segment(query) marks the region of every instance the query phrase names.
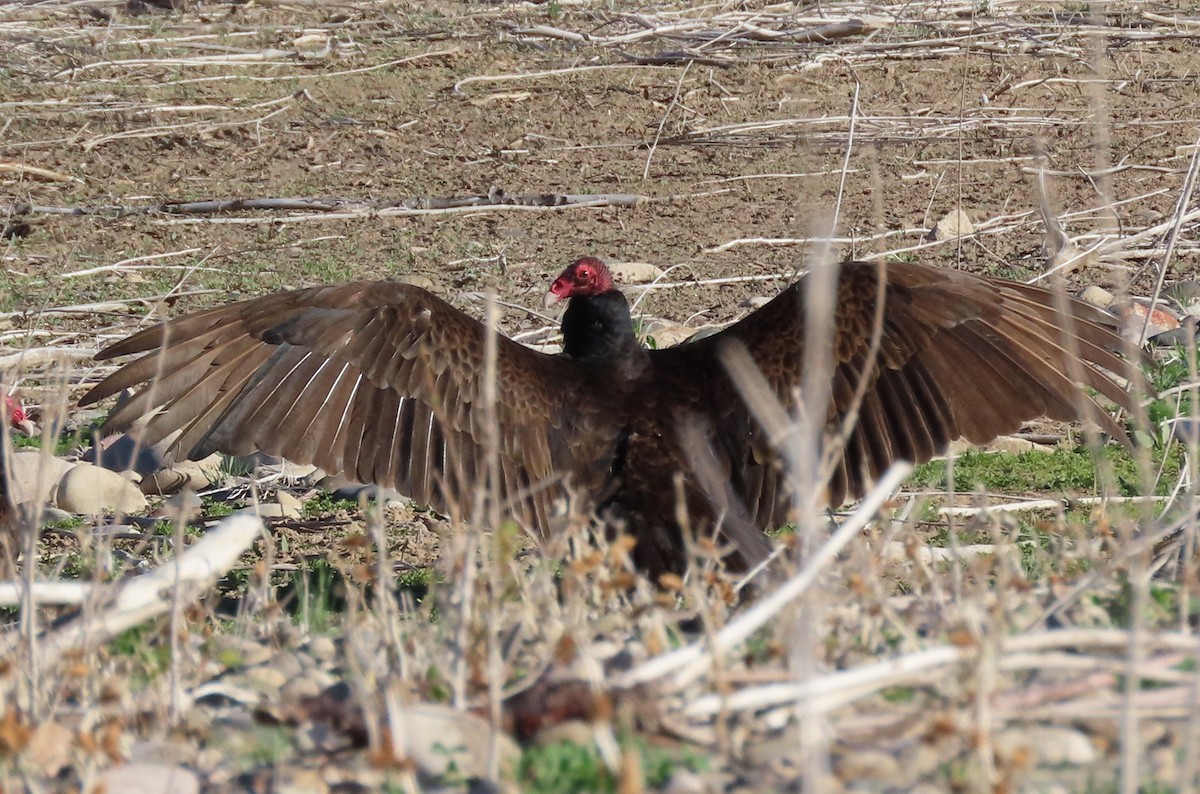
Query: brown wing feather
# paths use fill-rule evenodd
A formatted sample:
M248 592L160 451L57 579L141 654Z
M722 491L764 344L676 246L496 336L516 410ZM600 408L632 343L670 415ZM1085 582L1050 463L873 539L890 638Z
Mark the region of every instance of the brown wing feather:
M87 405L133 386L141 389L109 416L108 427L122 429L149 412L160 409L147 425L147 442L154 443L183 428L168 450L169 455L199 457L217 449L237 455L259 450L395 489L443 510L469 510L481 481L484 326L426 291L412 286L388 282L358 282L274 294L180 318L139 333L104 350L99 358L145 353L96 386L80 403ZM548 531L553 499L562 494L562 476L576 475L585 490L606 472L617 430L608 426L594 403L567 398L597 387L585 370L565 358L545 355L498 337L496 414L501 459L500 494L512 515L538 531Z
M828 494L833 505L862 495L891 462L901 459L924 463L959 436L982 443L1042 415L1064 420L1088 419L1123 439L1124 434L1107 412L1081 391L1072 379L1071 350L1078 351L1081 381L1124 409L1134 409L1134 398L1108 372L1125 372L1124 345L1107 313L1069 298L1070 322L1058 311L1055 294L1043 288L903 263L888 263L882 336L876 361L868 362L881 264L845 263L841 268L837 299L835 357L827 442L839 428L861 379L868 381L857 418L832 473ZM805 340L805 279L800 280L770 303L719 334L692 343L651 353L655 369L674 393L706 395L702 401L689 401L689 409L702 414L712 429L714 449L734 472L742 469L740 497L763 529L786 523L792 503L777 460L760 452L764 441L756 422L746 429L744 405L719 363L717 349L729 338L743 343L778 397L794 411L793 397L801 387Z

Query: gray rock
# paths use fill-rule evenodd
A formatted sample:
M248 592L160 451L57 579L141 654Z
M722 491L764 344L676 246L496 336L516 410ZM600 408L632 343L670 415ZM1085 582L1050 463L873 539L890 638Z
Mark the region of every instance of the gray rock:
M84 455L84 461L102 466L106 469L118 472L132 470L145 477L163 467L164 461L158 450L141 443L128 433L114 437L107 437L103 439L93 439L93 445Z
M148 505L145 497L134 483L116 472L88 463L82 463L70 469L61 479L55 491L56 506L74 513L87 514L98 514L108 511L133 513L145 510Z

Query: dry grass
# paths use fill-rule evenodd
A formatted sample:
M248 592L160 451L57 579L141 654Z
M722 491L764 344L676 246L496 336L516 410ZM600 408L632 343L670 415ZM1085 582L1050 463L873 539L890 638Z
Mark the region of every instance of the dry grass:
M783 283L806 264L837 256L913 258L1037 280L1053 262L1058 276L1148 295L1195 274L1200 213L1190 205L1200 156L1194 63L1200 16L1166 4L836 3L817 6L659 3L633 11L587 0L541 4L197 4L179 13L134 15L124 2L62 0L1 9L0 164L5 220L1 365L52 426L87 422L68 406L104 369L83 362L101 344L162 316L238 294L351 276L414 275L481 316L500 310L475 298L494 287L506 306L527 307L567 254L593 252L661 263L669 276L643 291L638 309L689 323L729 320L745 297ZM942 488L888 479L861 509L830 523L812 510L774 564L741 581L718 570L716 550L698 543L692 574L667 595L633 579L623 546L590 536L582 516L539 551L499 522L485 493L466 528L407 511L341 510L350 528L333 536L278 524L203 592L175 583L135 630L105 630L135 588L196 542L189 524L76 526L26 543L22 578L0 588L7 616L0 657L0 790L94 789L122 761L155 761L196 771L210 791L357 785L388 790L463 789L474 775L513 790L734 790L1194 790L1200 753L1196 620L1196 454L1167 435L1152 460L1099 458L1095 483L1060 486L1045 478L1012 494L1032 509L965 513L982 469L1005 475L1025 463L1002 456L956 462ZM1171 420L1197 411L1195 362L1184 359L1162 395ZM934 223L952 208L967 209L976 225L968 238L928 239ZM547 342L550 320L525 309L499 317L503 329ZM802 484L821 470L802 444L786 452ZM450 769L430 738L470 747ZM276 483L242 478L233 486L253 500ZM1132 422L1146 437L1165 437L1154 412Z

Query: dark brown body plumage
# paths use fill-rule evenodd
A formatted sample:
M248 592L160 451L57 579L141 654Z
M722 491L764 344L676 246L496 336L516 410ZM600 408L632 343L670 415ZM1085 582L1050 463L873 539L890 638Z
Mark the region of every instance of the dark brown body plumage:
M397 490L462 518L472 509L484 470L482 413L484 326L418 287L388 282L358 282L268 295L174 320L135 335L101 352L100 358L145 353L90 391L85 405L139 385L141 390L109 416L109 428L123 428L160 405L165 408L148 423L148 444L181 430L169 447L176 456L202 456L216 449L237 455L260 450ZM554 531L556 507L568 496L636 535L635 559L648 571L680 570L684 562L676 511L675 476L681 474L694 530L711 532L714 515L721 514L744 558L755 559L769 548L761 533L731 532L736 523L766 530L788 522L791 504L779 460L721 363L720 348L734 341L745 348L777 396L791 408L801 383L805 344L805 279L801 279L764 307L718 334L680 346L647 352L636 343L626 303L596 259L576 262L554 283L558 296L572 300L564 319L565 355L543 355L504 338L498 339L496 420L499 434L500 490L509 514L537 533ZM1109 315L1072 299L1070 323L1056 311L1054 294L1041 288L911 264L888 264L879 353L870 361L880 266L846 262L838 286L829 430L836 431L862 377L867 380L858 418L828 485L827 501L835 505L859 495L895 460L926 461L960 436L981 444L1039 415L1065 420L1088 418L1116 435L1122 432L1107 413L1080 391L1070 374L1122 407L1132 407L1131 397L1108 373L1125 368ZM678 430L682 421L706 438L726 492L716 496L698 485ZM581 267L603 270L604 289L572 289L568 275Z

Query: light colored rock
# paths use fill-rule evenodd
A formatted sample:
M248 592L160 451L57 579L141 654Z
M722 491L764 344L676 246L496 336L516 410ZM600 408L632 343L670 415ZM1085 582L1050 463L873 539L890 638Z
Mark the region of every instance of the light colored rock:
M1106 309L1112 306L1115 301L1115 296L1107 290L1095 285L1092 285L1085 288L1078 293L1078 297L1083 301L1097 307Z
M113 767L101 773L97 778L95 790L100 790L125 794L199 794L200 784L198 777L194 773L183 767L151 763L132 763Z
M464 778L486 777L489 741L492 737L493 728L483 718L448 707L432 704L417 704L401 713L403 724L397 732L403 753L417 764L422 771L434 776L441 776L452 768ZM520 756L520 748L505 734L499 733L494 737L499 753L502 776L511 775Z
M242 684L269 696L275 696L287 682L287 676L282 672L271 665L263 665L247 670L235 678Z
M957 209L952 211L937 221L931 235L934 240L949 240L974 234L975 228L972 221L965 211Z
M666 322L654 322L646 330L647 336L653 340L656 347L660 349L684 343L705 332L719 330L711 326L697 328Z
M322 662L330 662L337 656L337 645L334 639L326 636L316 636L311 639L308 644L308 651L311 656Z
M55 488L66 473L75 465L39 451L31 450L15 451L12 456L12 466L9 473L14 503L20 504L29 503L42 504L52 499Z
M273 789L278 794L326 794L331 789L319 772L314 770L285 768L280 773Z
M303 504L298 498L289 492L281 490L276 492L276 502L281 506L284 517L295 519L301 518L303 513Z
M69 763L74 742L74 736L71 730L55 722L42 722L35 728L23 753L25 760L29 761L39 773L48 778L54 778Z
M284 511L282 506L277 503L271 502L263 502L251 507L260 518L284 518Z
M255 508L258 515L264 518L284 518L294 520L300 519L303 515L302 504L298 499L289 493L280 490L273 501L259 503Z
M664 270L652 264L643 262L610 263L609 269L617 285L643 284L652 282L664 276Z
M60 480L54 494L56 506L74 513L85 514L99 514L108 511L134 513L147 509L147 500L138 487L120 474L92 464L81 463L69 470Z
M1038 754L1040 763L1053 766L1067 765L1078 766L1087 765L1095 762L1101 758L1096 748L1086 735L1079 730L1058 726L1034 726L1024 730Z
M686 769L678 768L673 771L667 785L663 790L663 794L707 794L711 789L700 776Z
M994 738L994 745L997 755L1003 758L1012 759L1024 754L1033 754L1040 765L1057 766L1080 766L1096 762L1101 757L1091 741L1083 732L1074 729L1057 726L1035 726L1011 728L998 733Z
M304 60L319 60L327 58L333 50L333 42L331 36L325 31L315 33L311 32L302 34L293 40L292 45L298 57Z

